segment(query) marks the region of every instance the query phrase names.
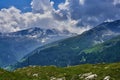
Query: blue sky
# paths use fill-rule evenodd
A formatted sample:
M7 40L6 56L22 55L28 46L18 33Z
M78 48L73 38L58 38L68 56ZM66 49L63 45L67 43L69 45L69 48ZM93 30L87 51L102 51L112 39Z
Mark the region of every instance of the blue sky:
M57 10L57 5L62 2L65 2L65 0L50 0L55 2L54 6Z
M4 8L8 8L12 6L14 6L19 9L23 12L26 12L31 11L31 4L30 6L31 0L0 0L0 9ZM55 2L54 7L56 10L58 5L58 4L64 2L66 0L50 0Z
M4 8L8 8L12 6L14 6L19 9L23 11L30 11L31 9L30 8L30 4L31 0L0 0L0 9Z

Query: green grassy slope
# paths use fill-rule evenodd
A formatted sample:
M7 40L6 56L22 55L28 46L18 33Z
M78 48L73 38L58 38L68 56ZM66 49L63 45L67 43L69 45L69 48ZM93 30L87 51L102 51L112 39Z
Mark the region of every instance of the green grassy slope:
M0 70L0 80L52 80L52 78L56 78L54 80L60 79L61 80L85 80L85 76L84 78L81 78L83 75L84 74L92 72L90 73L95 74L98 76L94 79L97 80L103 80L104 77L109 76L110 76L110 80L120 80L120 63L113 63L111 64L97 64L91 65L93 64L87 64L75 66L67 67L63 68L52 66L46 66L42 67L38 66L31 66L20 69L15 70L14 72L10 72L2 70Z
M6 71L2 69L0 69L0 80L28 80L29 78L22 74L18 74L20 73Z
M91 48L87 49L86 49L82 52L81 52L79 56L85 57L83 58L85 59L84 63L89 63L96 62L94 63L107 62L109 63L110 62L115 62L120 61L120 36L117 37L112 39L101 44L99 44Z

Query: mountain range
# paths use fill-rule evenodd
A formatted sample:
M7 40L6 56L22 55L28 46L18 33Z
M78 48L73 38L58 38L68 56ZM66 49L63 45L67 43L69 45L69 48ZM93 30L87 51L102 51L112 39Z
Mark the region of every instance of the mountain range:
M27 55L18 62L12 67L17 68L28 66L31 65L39 65L43 66L54 65L61 67L63 67L68 66L81 64L86 63L99 63L116 62L120 61L119 59L120 53L120 36L119 38L120 32L120 20L115 20L117 21L109 22L105 22L85 32L80 35L57 41L43 46L36 49ZM97 45L98 49L96 51L96 47ZM115 38L116 37L118 38ZM114 52L115 51L117 52Z
M25 56L38 47L39 47L46 44L57 40L66 38L77 34L71 33L68 31L67 30L61 31L54 29L43 29L35 27L36 28L33 28L22 30L16 32L6 33L1 33L0 36L0 67L4 67L15 63Z

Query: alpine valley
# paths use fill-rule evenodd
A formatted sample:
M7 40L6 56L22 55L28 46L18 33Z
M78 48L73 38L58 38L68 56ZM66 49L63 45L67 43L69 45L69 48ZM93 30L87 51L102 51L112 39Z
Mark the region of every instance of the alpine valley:
M120 20L116 20L116 21L109 22L105 22L89 30L82 33L82 34L78 35L74 33L70 33L68 30L61 31L54 29L45 29L37 28L37 27L19 31L10 33L1 33L0 36L0 67L3 69L0 69L0 80L119 80L120 72L120 24Z
M0 80L120 80L120 0L0 0Z
M62 31L59 31L55 29L43 29L35 27L36 28L32 28L28 29L15 32L9 33L1 33L0 36L0 67L5 67L9 65L11 65L15 63L25 56L38 47L39 47L46 44L57 40L66 38L77 34L70 33L70 32L66 30Z
M29 53L29 54L25 56L19 61L15 64L11 66L7 67L7 69L9 69L13 70L17 68L28 67L26 66L32 65L47 66L54 65L60 67L64 67L76 65L81 64L91 63L92 64L103 63L107 63L120 62L120 20L115 20L117 21L109 22L105 22L83 33L79 35L65 39L60 40L47 44L43 45Z

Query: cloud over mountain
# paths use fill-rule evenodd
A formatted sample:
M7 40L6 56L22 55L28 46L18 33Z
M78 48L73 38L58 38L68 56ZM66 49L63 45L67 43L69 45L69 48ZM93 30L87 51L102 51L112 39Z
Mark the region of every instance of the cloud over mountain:
M83 31L87 30L92 26L94 26L104 21L106 21L115 20L120 18L120 0L66 0L65 3L59 3L57 11L53 6L54 2L50 2L50 0L32 0L31 4L32 12L30 12L22 13L21 10L18 9L14 7L9 7L11 8L5 9L5 8L0 10L0 32L13 32L19 30L33 27L50 28L55 28L61 30L68 30L72 32L79 33L83 32Z
M59 10L60 8L59 12L61 12L61 14L64 14L64 10L65 11L67 12L67 16L68 15L72 18L70 19L77 20L79 21L79 26L83 26L84 24L84 26L89 25L93 26L98 24L104 21L110 19L111 21L111 19L115 20L120 18L120 5L119 7L120 3L120 0L66 0L66 2L65 3L61 3L59 6Z

